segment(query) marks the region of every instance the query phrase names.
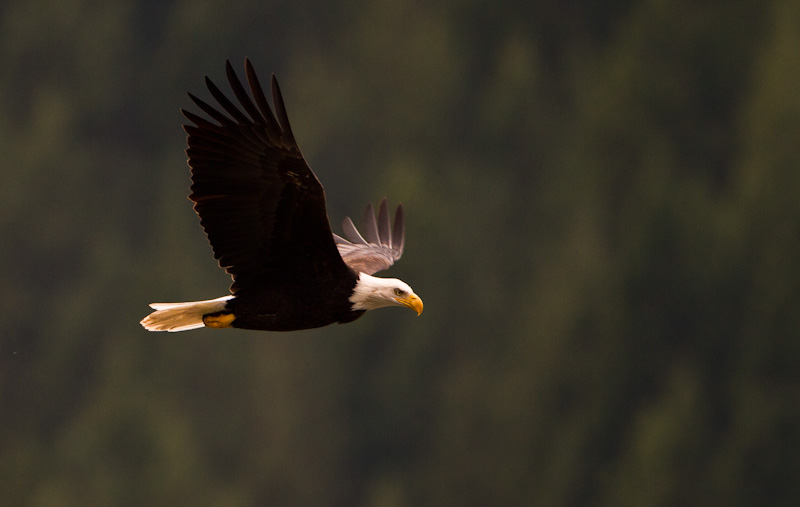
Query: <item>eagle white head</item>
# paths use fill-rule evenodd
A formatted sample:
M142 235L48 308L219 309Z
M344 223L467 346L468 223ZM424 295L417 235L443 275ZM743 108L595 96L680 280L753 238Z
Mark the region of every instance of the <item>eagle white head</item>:
M413 291L409 285L399 279L374 277L360 272L359 278L349 299L352 304L352 310L370 310L390 306L404 306L416 311L419 316L423 310L423 302Z

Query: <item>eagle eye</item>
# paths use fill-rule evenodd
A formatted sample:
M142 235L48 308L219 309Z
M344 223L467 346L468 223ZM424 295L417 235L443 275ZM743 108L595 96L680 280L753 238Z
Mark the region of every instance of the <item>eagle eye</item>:
M404 290L397 288L394 289L394 294L397 296L402 296L406 295L406 292Z

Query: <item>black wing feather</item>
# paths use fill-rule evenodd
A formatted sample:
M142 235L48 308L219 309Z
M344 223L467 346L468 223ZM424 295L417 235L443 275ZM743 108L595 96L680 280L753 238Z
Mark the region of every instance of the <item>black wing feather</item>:
M255 101L265 121L266 131L272 142L281 145L282 143L281 129L277 122L264 93L254 69L249 61L245 61L246 76Z
M193 95L194 94L188 93L190 99L204 112L210 116L213 120L217 121L220 125L225 126L231 126L236 124L226 116L215 109L204 101Z
M225 110L233 118L234 122L237 122L243 125L249 125L253 123L252 120L242 113L219 89L206 75L205 80L206 86L214 98ZM234 82L238 82L234 72ZM229 67L231 62L226 62Z
M273 74L271 82L273 98L273 101L278 119L280 125L287 143L294 145L296 144L289 122L282 96L276 77Z
M266 119L254 104L244 87L239 80L229 60L226 64L226 72L228 80L235 95L238 101L249 115L252 122L266 124L267 120Z
M245 60L247 81L253 96L252 101L228 61L226 71L232 90L244 112L231 101L207 78L207 88L224 113L190 93L190 98L213 122L187 111L182 112L193 125L186 125L188 162L192 173L191 199L219 263L233 278L232 293L269 283L321 283L326 276L330 284L350 273L334 243L326 211L323 187L305 160L294 139L277 82L273 75L272 90L278 121L269 106L250 62Z

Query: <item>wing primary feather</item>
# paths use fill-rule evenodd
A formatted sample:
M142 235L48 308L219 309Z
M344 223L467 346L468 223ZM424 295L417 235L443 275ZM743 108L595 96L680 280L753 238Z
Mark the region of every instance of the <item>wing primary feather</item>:
M371 274L388 268L402 256L405 241L404 210L402 204L398 204L394 216L394 223L391 222L388 207L388 201L385 197L380 203L377 218L371 203L367 205L364 218L363 236L358 231L349 217L344 220L342 225L346 239L333 233L334 240L341 256L347 265L356 272Z
M240 111L210 79L206 76L205 81L207 87L215 99L228 113L233 119L244 125L249 125L253 123L253 121Z
M397 255L398 257L402 254L404 247L405 232L404 221L404 210L402 204L398 204L394 219L394 225L392 233L392 248L399 253Z
M245 63L246 75L249 87L253 95L254 100L266 121L266 125L268 134L276 139L280 139L281 135L281 130L263 91L254 68L247 57Z
M257 107L253 103L251 99L238 77L230 62L231 61L226 61L226 74L231 87L236 97L239 102L250 116L255 123L266 123L266 120Z
M280 125L283 130L283 134L287 142L296 147L296 143L291 128L276 76L273 73L271 81L273 98L273 103L275 107L277 117Z
M378 215L378 221L379 243L390 247L392 246L391 225L388 210L387 198L385 196L380 203Z
M202 100L190 93L189 94L190 99L207 114L215 120L221 125L226 126L235 125L235 122L228 117L211 106Z
M353 243L357 243L367 245L368 243L361 235L350 218L351 217L346 217L343 221L342 225L343 231L346 237L349 241Z
M369 203L366 208L363 221L364 229L364 235L368 242L380 244L380 238L373 207L371 203Z
M220 128L218 126L208 120L186 110L180 108L180 110L184 117L185 117L199 128L212 130ZM184 130L186 130L187 125L184 125Z

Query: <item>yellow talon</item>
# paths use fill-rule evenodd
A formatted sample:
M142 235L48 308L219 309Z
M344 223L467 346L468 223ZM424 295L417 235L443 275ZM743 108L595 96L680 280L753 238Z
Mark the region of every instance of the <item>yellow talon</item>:
M212 314L208 314L203 316L203 322L206 327L217 329L230 327L232 323L236 318L233 313L216 313Z

